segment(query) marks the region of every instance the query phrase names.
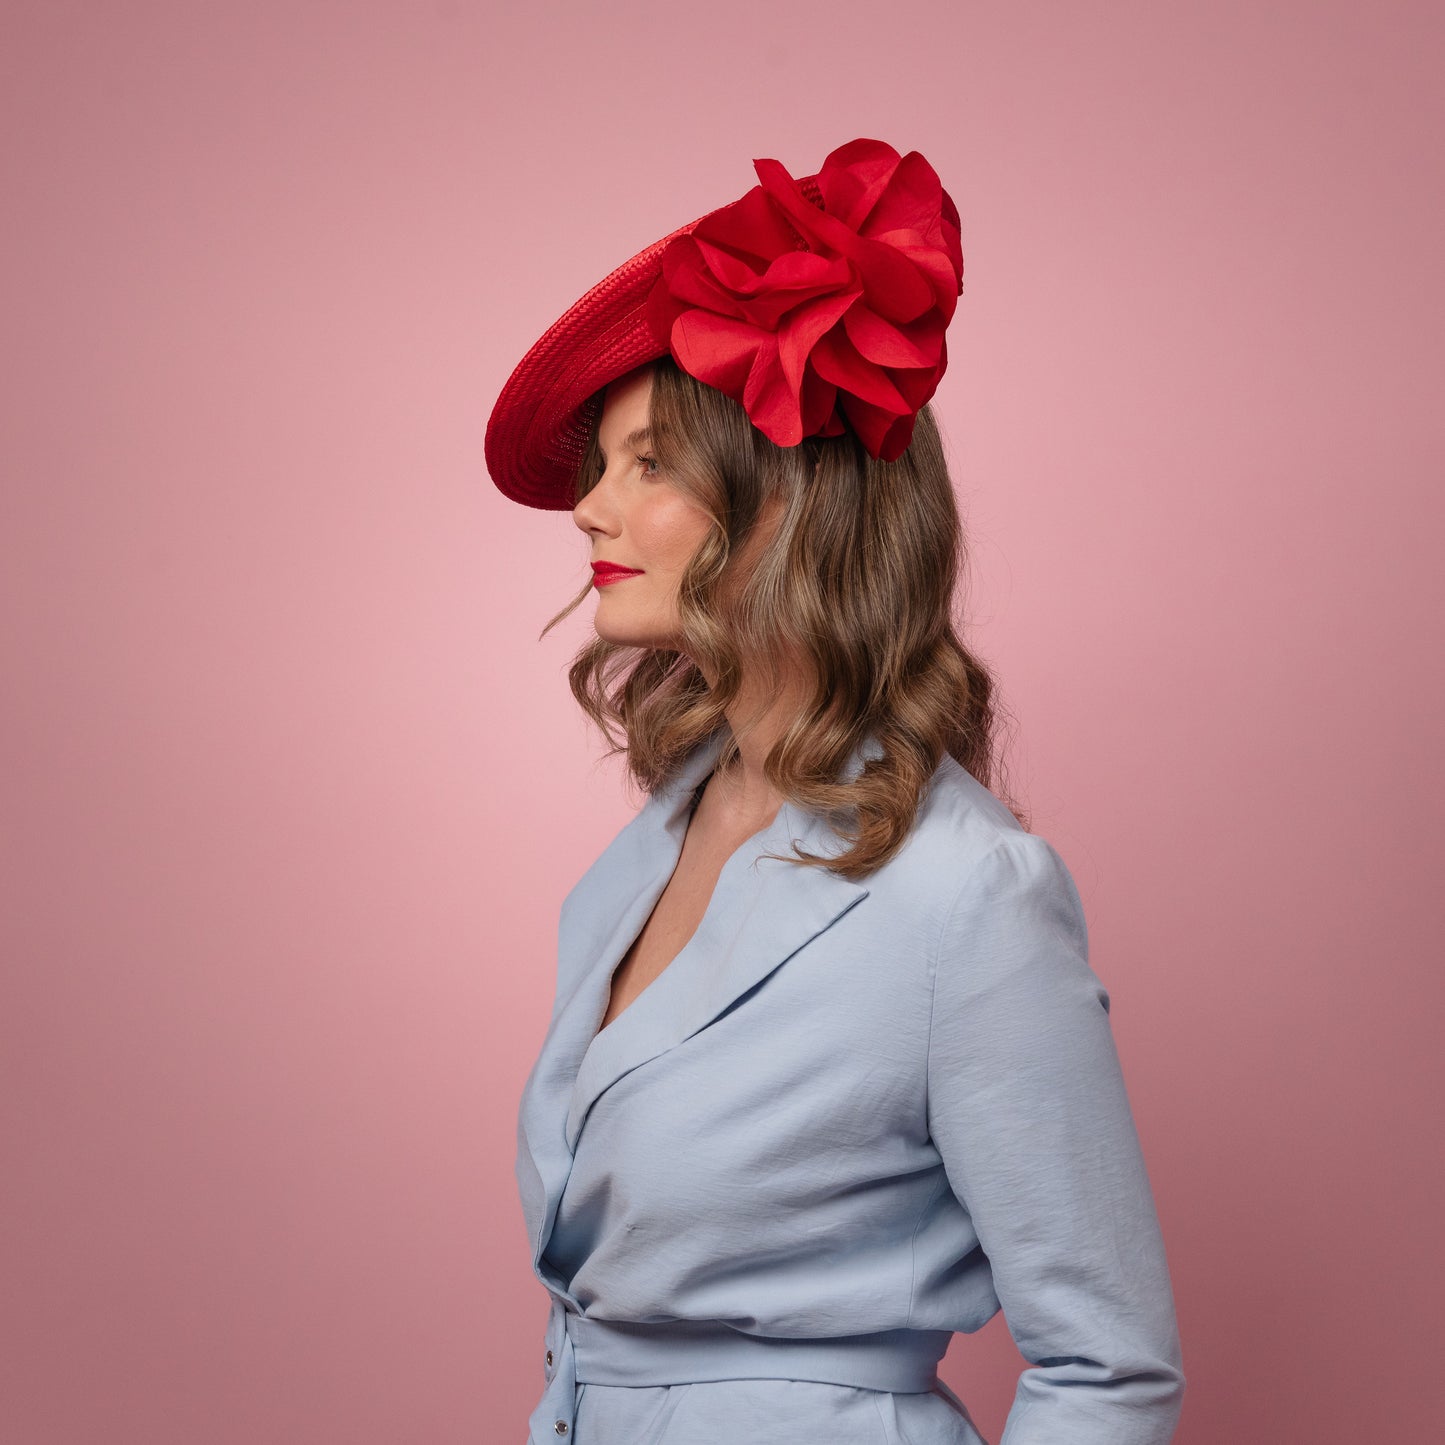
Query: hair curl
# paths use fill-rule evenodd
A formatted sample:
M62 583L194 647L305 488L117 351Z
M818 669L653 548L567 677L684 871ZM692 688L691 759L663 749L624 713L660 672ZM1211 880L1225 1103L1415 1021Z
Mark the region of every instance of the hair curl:
M679 648L640 648L591 639L568 669L572 695L610 743L606 756L626 753L631 777L649 794L668 781L691 748L723 723L747 668L761 668L770 698L778 695L786 667L801 660L812 683L810 701L773 746L763 765L768 785L791 802L824 814L850 848L830 858L800 851L786 861L827 868L856 881L894 856L911 831L925 788L945 751L1004 802L1025 829L1031 825L998 776L995 682L988 666L963 643L954 601L965 562L966 542L937 424L929 404L920 409L908 449L891 464L871 457L852 432L781 448L755 429L739 402L695 380L666 355L651 365L650 421L659 472L693 499L714 521L678 584ZM601 467L597 438L604 396L590 399L591 435L575 484L577 501L594 485ZM775 529L734 587L723 589L765 509L781 513ZM883 749L851 782L838 781L843 764L869 733ZM728 733L716 765L723 770L737 757L737 738ZM591 593L591 580L542 632L542 636Z

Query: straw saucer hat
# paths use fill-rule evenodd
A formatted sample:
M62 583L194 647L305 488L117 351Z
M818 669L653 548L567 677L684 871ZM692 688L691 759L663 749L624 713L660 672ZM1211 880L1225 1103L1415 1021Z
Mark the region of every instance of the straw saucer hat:
M910 440L917 412L933 395L947 363L945 332L962 291L963 264L958 211L930 163L916 150L903 155L881 140L858 138L830 152L817 172L795 180L777 159L754 159L758 183L742 196L663 236L609 273L552 324L519 362L495 402L485 433L485 462L496 487L518 504L570 511L601 388L632 369L669 353L684 371L741 402L754 426L782 447L851 429L874 458L896 460Z

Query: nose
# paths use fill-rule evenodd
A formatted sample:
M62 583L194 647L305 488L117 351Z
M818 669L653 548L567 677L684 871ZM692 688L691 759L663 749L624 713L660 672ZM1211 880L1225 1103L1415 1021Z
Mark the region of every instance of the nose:
M585 534L616 535L616 513L610 502L605 476L596 482L586 494L577 501L572 511L574 525Z

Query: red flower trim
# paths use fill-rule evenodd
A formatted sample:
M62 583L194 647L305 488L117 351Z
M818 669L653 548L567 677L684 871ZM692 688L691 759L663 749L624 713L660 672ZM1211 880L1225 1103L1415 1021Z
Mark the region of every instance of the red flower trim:
M777 444L792 447L808 436L838 436L849 423L871 456L895 461L910 442L918 410L931 398L946 367L945 331L962 290L963 262L958 211L932 167L917 150L901 155L885 142L860 138L830 153L815 180L820 200L813 202L777 160L753 160L760 184L668 244L661 257L662 272L648 296L647 321L656 338L692 376L740 401L755 426Z

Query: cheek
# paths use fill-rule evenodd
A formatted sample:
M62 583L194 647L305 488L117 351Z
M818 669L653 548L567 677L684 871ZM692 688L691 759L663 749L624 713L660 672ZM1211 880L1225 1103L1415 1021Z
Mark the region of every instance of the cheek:
M681 572L697 549L708 531L708 520L705 514L679 494L666 489L660 489L648 499L646 505L638 508L632 520L635 540L646 552L655 568Z

